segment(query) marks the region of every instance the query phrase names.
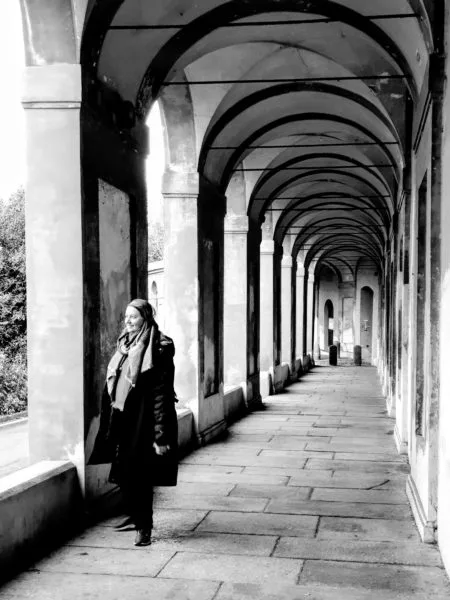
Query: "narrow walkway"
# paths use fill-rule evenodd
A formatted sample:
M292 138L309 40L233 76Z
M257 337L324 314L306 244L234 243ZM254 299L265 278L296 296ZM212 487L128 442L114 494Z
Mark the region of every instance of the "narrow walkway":
M148 600L152 598L182 600L449 600L450 588L436 547L420 543L404 490L408 469L405 459L396 453L392 436L393 422L386 415L375 369L319 367L284 393L266 400L266 410L251 415L233 425L227 439L198 450L186 458L181 465L179 487L158 492L154 543L148 548L133 548L134 532L115 533L113 519L89 530L1 590L0 599L79 600Z

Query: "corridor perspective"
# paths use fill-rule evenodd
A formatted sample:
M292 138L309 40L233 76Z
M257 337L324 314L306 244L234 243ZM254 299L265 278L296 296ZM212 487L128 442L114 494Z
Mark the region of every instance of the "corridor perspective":
M446 578L450 572L450 285L450 177L449 4L442 0L20 0L26 60L22 102L26 117L27 154L26 211L28 420L26 465L0 478L0 577L15 578L1 591L5 598L56 598L55 593L70 588L66 598L103 597L117 598L238 599L449 599ZM176 407L181 462L179 487L159 492L154 545L149 548L132 548L132 532L116 535L106 518L121 496L109 479L110 463L91 460L103 417L102 398L108 365L123 325L126 306L135 298L153 301L160 330L174 341ZM161 144L154 143L155 115L159 113ZM8 464L22 464L23 457L12 455ZM154 161L163 164L159 180Z
M117 532L112 528L117 519L105 520L76 537L1 590L0 599L79 600L83 599L136 600L151 598L214 600L449 600L450 587L436 546L421 543L404 491L408 468L406 457L397 454L392 436L393 420L387 416L375 369L368 367L318 367L300 382L291 386L287 392L267 399L266 410L249 415L231 426L227 437L196 451L183 459L177 489L159 488L153 544L143 551L132 546L134 531Z

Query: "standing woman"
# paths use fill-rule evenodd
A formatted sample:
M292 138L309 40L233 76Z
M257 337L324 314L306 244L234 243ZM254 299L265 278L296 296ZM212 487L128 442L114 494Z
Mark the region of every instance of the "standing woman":
M136 547L150 545L153 522L153 485L174 486L177 481L177 446L178 430L175 406L176 398L174 390L174 345L172 340L161 333L155 320L153 307L145 300L135 299L127 306L125 314L125 327L118 339L116 351L109 362L103 399L100 427L89 464L111 463L109 481L118 484L122 492L127 518L115 528L119 530L134 525L137 531L135 542Z

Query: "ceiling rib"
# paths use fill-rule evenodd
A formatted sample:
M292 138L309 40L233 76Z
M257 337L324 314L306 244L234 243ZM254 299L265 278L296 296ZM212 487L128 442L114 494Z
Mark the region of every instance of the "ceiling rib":
M307 25L327 23L333 23L340 22L338 18L322 17L321 18L288 20L272 20L241 22L231 22L219 26L218 29L224 28L245 27L278 26ZM110 25L108 30L166 30L164 29L178 30L183 29L188 23L183 24L134 24ZM365 16L369 21L386 20L421 19L420 15L416 13L399 14L387 14Z
M232 85L241 84L254 84L281 83L296 83L319 82L334 81L341 82L358 80L359 81L398 80L408 80L408 75L402 74L388 74L384 75L372 75L350 76L323 76L299 78L247 79L226 79L192 80L188 81L188 85L221 85L228 84ZM176 85L186 86L186 81L163 81L162 85L167 86L171 85L178 86Z
M312 165L308 166L288 167L257 167L239 168L233 169L233 172L243 172L276 171L289 171L306 170L317 169L318 165ZM327 164L325 168L342 169L349 169L372 168L393 168L396 166L392 164L370 164L362 163L359 165L331 165ZM317 157L310 158L309 160L323 159L324 157L318 154Z
M279 145L251 145L246 148L251 149L278 149L301 148L311 148L336 147L359 146L379 146L380 144L387 145L399 145L399 142L395 141L391 141L387 142L346 142L305 144ZM235 150L239 148L239 146L204 146L209 150ZM329 134L324 133L323 136L327 136Z

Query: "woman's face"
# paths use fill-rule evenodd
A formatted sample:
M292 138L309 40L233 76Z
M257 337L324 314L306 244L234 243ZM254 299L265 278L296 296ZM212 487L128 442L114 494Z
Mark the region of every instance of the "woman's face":
M125 314L125 325L128 333L133 333L139 331L142 326L144 322L144 319L139 311L135 307L127 306Z

